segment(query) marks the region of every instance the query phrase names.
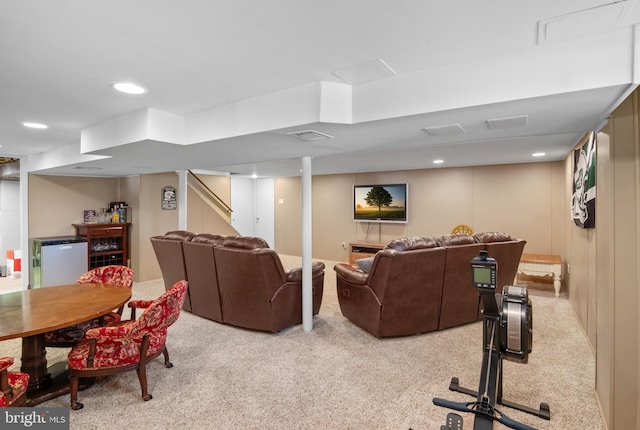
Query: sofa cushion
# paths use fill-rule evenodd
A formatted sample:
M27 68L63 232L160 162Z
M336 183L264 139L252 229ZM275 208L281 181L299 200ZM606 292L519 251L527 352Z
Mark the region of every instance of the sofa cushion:
M431 238L424 237L418 236L413 236L393 240L385 245L385 249L393 249L397 251L403 251L420 249L433 248L438 247L438 244Z
M477 233L473 235L476 241L480 243L485 243L500 242L509 241L513 240L510 235L504 232L483 232L481 233Z
M269 248L268 243L264 239L257 237L230 236L229 236L224 239L223 246L228 247L243 249L252 249Z
M450 234L440 235L433 238L438 245L442 247L449 246L463 245L468 244L472 244L477 243L473 236L464 234L460 235Z
M215 245L222 245L227 236L225 235L221 235L205 233L194 235L190 242L195 243L199 243Z

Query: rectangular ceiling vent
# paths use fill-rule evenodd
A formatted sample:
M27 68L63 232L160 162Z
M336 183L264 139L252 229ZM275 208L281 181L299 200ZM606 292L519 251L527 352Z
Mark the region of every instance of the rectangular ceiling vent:
M582 38L618 28L624 24L626 16L633 5L633 1L624 0L620 1L614 1L608 4L600 5L590 8L542 20L538 24L538 44L553 42L559 42Z
M74 166L73 169L82 170L103 170L103 168L94 166Z
M465 131L460 124L456 124L444 125L443 126L425 127L424 130L428 133L434 136L447 136L452 135L461 134L465 133Z
M335 71L333 73L348 84L355 85L394 76L397 74L386 62L381 59L371 61L347 68Z
M528 126L528 115L521 115L523 116L506 117L504 118L490 119L486 121L490 129L504 129L524 127Z
M286 133L287 136L291 136L299 139L305 141L315 141L334 138L333 136L313 130L300 130L302 131L297 131Z

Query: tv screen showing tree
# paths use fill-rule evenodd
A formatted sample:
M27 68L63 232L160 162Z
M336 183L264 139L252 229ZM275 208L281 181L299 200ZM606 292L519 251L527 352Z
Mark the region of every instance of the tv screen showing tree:
M408 184L382 184L380 185L354 185L353 197L354 195L353 217L355 221L380 222L407 222L407 206Z

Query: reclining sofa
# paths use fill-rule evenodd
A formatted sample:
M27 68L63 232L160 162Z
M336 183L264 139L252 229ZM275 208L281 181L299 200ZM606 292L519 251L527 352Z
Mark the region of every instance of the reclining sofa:
M297 268L285 272L278 254L261 238L192 233L184 231L173 231L151 239L161 270L166 287L172 285L171 281L181 274L188 283L189 308L182 307L194 314L218 322L244 328L274 332L302 322L302 268ZM318 315L322 300L324 279L324 262L312 262L313 315Z
M481 318L481 303L477 289L472 286L470 262L482 250L487 250L498 263L498 293L506 285L511 285L515 277L519 261L526 241L512 238L508 234L500 232L489 232L472 235L443 235L430 238L417 236L393 240L375 255L369 271L365 272L347 264L340 263L335 266L338 300L342 314L352 322L376 337L404 336L449 328L477 321Z

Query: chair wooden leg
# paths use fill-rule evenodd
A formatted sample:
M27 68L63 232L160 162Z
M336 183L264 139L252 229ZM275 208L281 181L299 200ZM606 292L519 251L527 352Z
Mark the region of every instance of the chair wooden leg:
M71 410L78 410L83 408L83 404L77 401L77 397L79 384L79 377L75 376L70 376L70 390Z
M137 369L137 373L141 388L143 400L147 401L152 399L152 395L148 393L148 389L146 373L146 364L141 363Z
M165 344L163 351L164 359L165 359L165 363L164 363L167 368L169 368L173 367L173 365L170 361L169 358L169 354Z

